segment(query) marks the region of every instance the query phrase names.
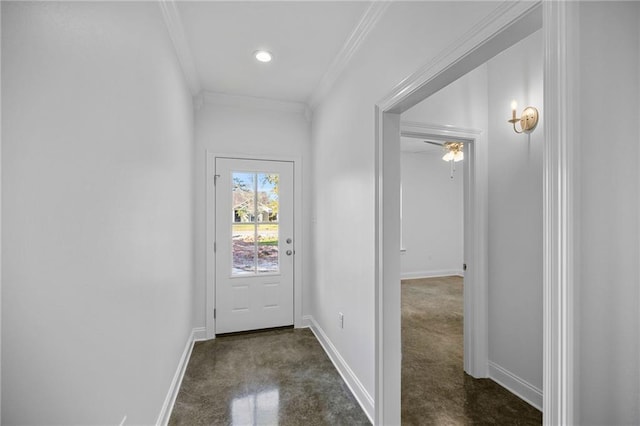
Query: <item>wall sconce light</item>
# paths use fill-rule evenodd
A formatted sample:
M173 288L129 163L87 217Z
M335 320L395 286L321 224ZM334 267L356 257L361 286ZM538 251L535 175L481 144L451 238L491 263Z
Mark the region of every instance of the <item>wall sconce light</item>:
M517 105L516 101L512 101L511 105L512 113L512 118L508 122L513 124L513 128L516 133L530 133L534 130L537 125L539 116L538 111L535 107L529 106L525 108L520 118L516 118L516 111ZM517 131L516 124L517 122L520 122L521 131Z

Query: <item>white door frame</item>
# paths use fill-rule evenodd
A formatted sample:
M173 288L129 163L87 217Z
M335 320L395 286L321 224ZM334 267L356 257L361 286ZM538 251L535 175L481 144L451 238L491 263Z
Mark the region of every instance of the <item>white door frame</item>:
M448 140L453 139L466 142L467 148L464 164L465 175L464 188L464 262L468 265L464 275L464 334L464 371L476 378L488 378L488 260L487 256L488 248L487 234L488 230L488 194L487 141L481 130L469 129L426 123L400 121L401 136L427 139Z
M302 209L302 162L300 157L272 156L216 153L206 150L206 209L205 213L206 221L206 290L205 294L206 300L206 339L215 339L215 321L214 317L215 301L215 254L213 248L215 240L215 188L214 179L216 158L225 158L249 160L292 162L294 170L294 247L295 252L294 263L294 327L298 328L302 326L302 266L303 246L302 219L301 215Z
M375 140L376 168L375 245L375 321L375 425L400 424L400 372L401 368L400 337L400 211L399 207L400 167L400 114L507 48L539 29L543 29L545 43L544 98L545 130L544 153L544 253L543 311L544 326L543 361L543 421L545 425L573 424L574 418L573 360L574 356L573 308L574 250L575 236L572 219L574 209L576 184L574 162L578 145L575 124L578 61L576 45L577 5L571 2L546 1L528 2L503 2L491 15L431 62L403 81L376 105Z

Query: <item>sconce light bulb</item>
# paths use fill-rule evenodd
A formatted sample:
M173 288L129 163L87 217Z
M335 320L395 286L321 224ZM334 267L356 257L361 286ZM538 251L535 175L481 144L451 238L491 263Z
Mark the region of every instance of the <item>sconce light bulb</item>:
M517 108L517 103L514 99L511 103L511 108L514 112Z

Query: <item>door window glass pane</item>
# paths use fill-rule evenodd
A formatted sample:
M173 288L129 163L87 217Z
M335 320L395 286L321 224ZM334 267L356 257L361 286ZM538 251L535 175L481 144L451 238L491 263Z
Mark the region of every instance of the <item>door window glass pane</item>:
M258 222L266 223L267 222L278 222L279 201L278 198L279 174L257 173L258 195Z
M233 224L232 229L232 275L239 275L254 274L256 270L255 247L255 225L248 223L246 224Z
M237 223L248 222L254 222L256 218L255 215L255 173L234 172L232 181L233 183L232 197L233 213L233 222Z
M232 216L232 275L242 275L264 273L273 273L279 271L279 252L278 248L279 240L279 200L278 196L279 174L268 173L232 172L232 203L233 207Z
M258 273L278 272L279 268L279 254L278 250L279 234L279 224L262 224L258 226L257 251L258 263Z

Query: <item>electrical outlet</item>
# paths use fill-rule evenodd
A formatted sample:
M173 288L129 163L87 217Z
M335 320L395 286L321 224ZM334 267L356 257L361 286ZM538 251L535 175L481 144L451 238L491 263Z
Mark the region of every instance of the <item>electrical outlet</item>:
M344 327L344 316L342 312L339 312L339 325L342 330Z

